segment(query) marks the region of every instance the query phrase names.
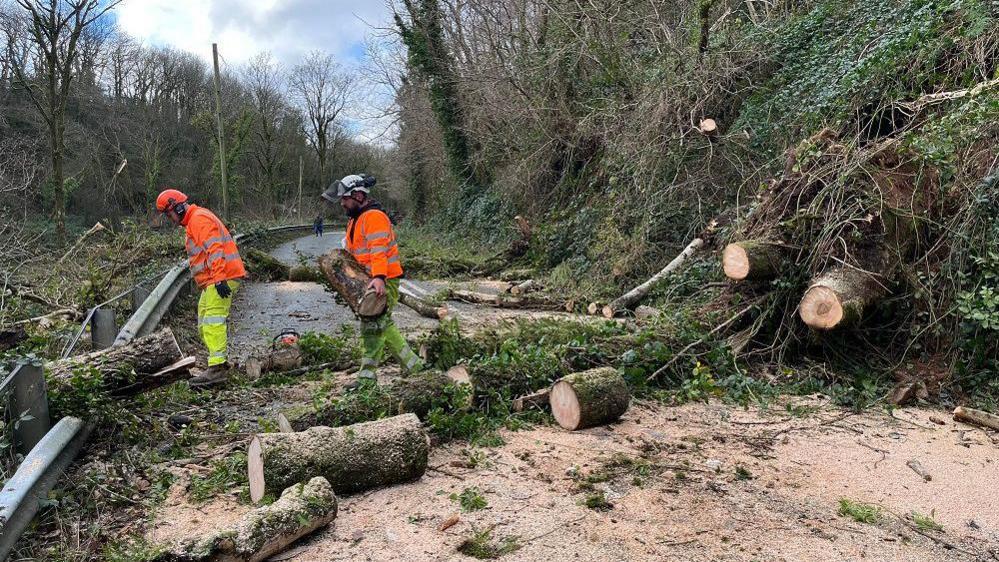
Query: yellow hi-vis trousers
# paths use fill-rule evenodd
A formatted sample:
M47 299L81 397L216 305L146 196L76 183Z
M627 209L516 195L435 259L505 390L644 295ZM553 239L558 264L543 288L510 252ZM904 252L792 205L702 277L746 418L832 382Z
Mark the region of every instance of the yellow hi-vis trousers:
M232 293L229 298L222 299L214 285L210 285L202 290L198 305L198 322L200 335L208 351L208 366L220 365L227 361L227 322L232 302L240 283L234 280L227 281Z
M375 370L382 360L386 348L396 359L402 368L411 373L422 371L425 367L419 356L413 352L404 338L392 320L391 313L399 299L400 280L397 278L386 280L387 305L386 310L380 317L372 319L361 319L361 332L364 349L358 374L358 378L376 379Z

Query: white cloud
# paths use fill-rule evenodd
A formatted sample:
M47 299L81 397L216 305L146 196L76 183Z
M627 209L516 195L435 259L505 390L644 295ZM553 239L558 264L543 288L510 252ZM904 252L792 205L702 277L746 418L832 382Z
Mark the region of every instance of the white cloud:
M348 67L357 64L365 36L372 31L369 25L384 27L391 24L391 12L385 2L378 0L127 0L116 10L120 27L128 33L153 45L168 45L195 53L207 60L211 60L211 44L217 41L222 58L229 64L240 64L262 51L270 51L283 63L293 65L305 52L320 49L331 53Z

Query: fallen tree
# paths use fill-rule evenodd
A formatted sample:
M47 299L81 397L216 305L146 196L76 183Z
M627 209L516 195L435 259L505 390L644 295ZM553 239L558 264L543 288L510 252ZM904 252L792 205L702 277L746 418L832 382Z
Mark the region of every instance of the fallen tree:
M500 294L495 295L464 290L451 290L448 294L448 299L474 304L480 304L496 308L511 309L553 310L561 310L565 309L565 304L557 302L549 298L536 295L523 295L519 297L513 297Z
M324 278L321 272L316 268L302 265L291 268L288 275L288 280L294 282L309 282L322 283L324 282Z
M281 281L288 280L291 269L290 267L267 253L252 247L248 247L240 251L247 259L248 270L251 274L263 280L274 281Z
M377 316L385 310L387 302L386 295L377 296L373 291L368 291L367 287L371 280L364 267L347 251L340 249L336 249L319 258L320 269L331 286L342 298L355 314L362 317L372 317Z
M262 374L270 372L288 372L296 369L302 366L303 360L303 354L298 346L282 346L261 356L256 356L248 358L245 364L245 371L248 377L252 380L258 379Z
M557 381L552 387L549 400L553 415L559 425L565 429L572 431L609 423L619 418L628 408L631 397L627 384L615 368L603 367L569 375Z
M827 271L814 278L801 300L799 307L799 316L806 325L817 330L830 330L855 324L863 317L865 310L888 295L888 290L875 274L854 268L840 266Z
M118 395L133 395L189 377L189 369L193 364L193 359L184 356L171 329L165 328L150 335L136 339L129 343L46 364L48 385L53 388L72 387L75 374L85 371L93 372L100 378L102 386L108 392Z
M329 482L321 477L315 477L304 483L295 484L285 489L273 504L257 508L243 516L240 520L231 526L204 536L182 541L169 547L153 560L160 562L261 562L285 550L295 541L328 525L336 518L338 508L337 499Z
M773 278L779 273L784 259L783 253L779 245L765 241L748 240L728 244L723 251L722 262L724 272L727 277L734 280L764 280Z
M604 317L610 319L623 311L633 307L643 300L654 287L669 275L675 272L704 246L706 237L702 235L691 241L680 254L675 257L669 264L649 279L600 309ZM589 311L592 316L598 312L592 303ZM708 229L708 233L713 229L714 221Z
M399 296L399 303L413 310L424 317L433 319L442 320L447 317L449 311L446 306L436 306L404 291L400 291Z
M431 370L413 374L396 380L389 384L381 385L367 393L347 393L322 406L316 411L304 412L290 420L292 427L302 430L316 426L339 426L374 419L388 412L394 415L411 413L423 420L429 411L436 405L444 406L449 385L467 384L467 381L456 380L445 373ZM464 408L470 404L457 405Z
M335 428L319 426L297 433L262 433L253 437L248 448L248 471L251 499L256 503L268 493L273 493L295 483L321 476L327 479L336 493L345 494L408 481L421 477L426 470L429 447L428 437L417 416L412 413L390 418Z

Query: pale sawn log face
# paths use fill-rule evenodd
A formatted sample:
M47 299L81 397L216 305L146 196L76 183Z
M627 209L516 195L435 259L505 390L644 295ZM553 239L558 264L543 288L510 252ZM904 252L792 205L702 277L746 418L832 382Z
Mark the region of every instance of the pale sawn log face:
M336 493L345 494L410 481L422 476L426 468L429 449L428 437L417 416L412 413L390 418L335 428L319 426L295 433L258 434L254 439L259 443L260 451L259 458L249 458L249 469L252 478L254 464L259 464L264 482L264 491L273 493L297 482L302 482L316 476L323 476L330 482Z
M572 374L562 378L553 385L550 400L553 414L560 426L571 431L606 424L619 418L629 407L631 396L627 384L615 368L604 367Z
M806 324L816 329L825 330L850 326L859 322L867 309L883 299L888 293L887 289L871 274L852 268L838 267L827 271L813 280L810 287L803 297L799 307L799 315Z

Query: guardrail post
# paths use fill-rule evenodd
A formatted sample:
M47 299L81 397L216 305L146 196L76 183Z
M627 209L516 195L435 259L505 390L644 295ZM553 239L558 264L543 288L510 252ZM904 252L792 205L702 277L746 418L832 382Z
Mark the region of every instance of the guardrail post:
M131 305L133 314L137 311L149 296L151 292L150 289L138 284L133 290L131 296Z
M118 332L118 328L116 324L115 313L113 309L107 309L99 308L94 311L91 321L91 330L93 347L96 349L106 349L113 345Z
M28 363L22 363L17 371L17 376L12 382L10 406L12 419L15 424L14 435L17 450L23 454L27 454L45 435L51 427L43 368L39 365ZM31 419L20 419L22 415L31 416Z

